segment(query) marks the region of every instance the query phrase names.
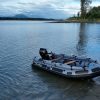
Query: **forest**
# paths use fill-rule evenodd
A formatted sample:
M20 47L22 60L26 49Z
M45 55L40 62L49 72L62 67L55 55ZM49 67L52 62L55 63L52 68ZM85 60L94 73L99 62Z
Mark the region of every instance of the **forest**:
M90 4L95 0L80 0L80 7L81 5L80 14L78 11L77 17L80 17L82 19L99 19L100 17L100 6L96 7L91 7Z
M87 12L85 18L90 19L100 19L100 6L96 7L93 7L93 8L88 11L90 12Z

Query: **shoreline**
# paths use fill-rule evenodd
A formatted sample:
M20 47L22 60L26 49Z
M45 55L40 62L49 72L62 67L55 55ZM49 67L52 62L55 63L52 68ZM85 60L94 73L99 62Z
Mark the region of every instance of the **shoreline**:
M12 19L14 20L10 19L0 19L0 21L55 21L53 20L36 20L24 19L25 20L18 19L20 20Z
M51 19L43 18L9 18L11 17L5 18L6 17L2 18L4 17L0 17L0 21L55 21L55 19Z
M86 20L88 19L84 20L75 20L67 19L69 20L65 20L53 21L49 23L100 23L100 20Z
M0 19L0 21L51 21L47 23L100 23L100 20L59 20L45 19L40 20L42 19Z

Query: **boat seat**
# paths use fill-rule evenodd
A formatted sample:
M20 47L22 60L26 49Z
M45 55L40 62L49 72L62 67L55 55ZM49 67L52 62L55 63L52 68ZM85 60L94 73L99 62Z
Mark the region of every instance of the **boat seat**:
M55 59L50 60L53 62L55 62L61 60L62 57L59 57Z
M71 64L77 62L75 61L70 61L66 62L63 63L67 64Z

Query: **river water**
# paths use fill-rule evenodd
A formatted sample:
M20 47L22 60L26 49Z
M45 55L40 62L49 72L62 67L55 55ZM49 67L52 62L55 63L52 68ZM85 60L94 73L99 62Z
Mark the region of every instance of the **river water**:
M39 56L38 51L40 47L42 47L46 48L50 51L52 51L58 53L64 53L68 55L74 54L79 56L90 57L99 61L100 63L100 24L82 23L84 24L76 23L49 23L41 21L0 21L0 100L100 100L100 77L95 78L91 80L72 80L53 75L49 73L43 71L32 69L31 64L32 64L32 60L34 56Z

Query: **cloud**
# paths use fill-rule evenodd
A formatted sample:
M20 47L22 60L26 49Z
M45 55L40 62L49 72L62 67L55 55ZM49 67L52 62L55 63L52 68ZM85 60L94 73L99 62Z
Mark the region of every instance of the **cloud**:
M62 18L60 17L64 18L77 13L80 9L80 3L79 1L81 0L0 0L0 15L5 16L13 15L23 13L23 14L27 14L29 16L36 16L34 15L46 17L58 18ZM100 5L100 1L99 0L95 0L95 3L92 4L92 6Z

